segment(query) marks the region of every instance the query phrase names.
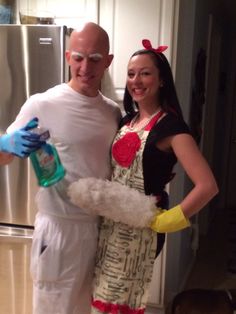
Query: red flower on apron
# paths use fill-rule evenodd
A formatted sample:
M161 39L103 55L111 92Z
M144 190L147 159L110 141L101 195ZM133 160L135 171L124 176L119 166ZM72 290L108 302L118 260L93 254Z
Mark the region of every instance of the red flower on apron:
M136 154L136 152L140 149L141 143L141 141L137 133L133 132L128 132L130 133L127 133L113 145L112 150L112 154L117 163L123 167L128 168L132 163L135 158Z

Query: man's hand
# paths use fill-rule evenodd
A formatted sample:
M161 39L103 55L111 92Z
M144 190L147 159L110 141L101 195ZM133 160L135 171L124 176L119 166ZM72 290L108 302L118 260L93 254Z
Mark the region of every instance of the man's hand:
M27 157L34 151L40 148L43 143L40 139L40 135L29 131L33 129L38 126L38 120L39 119L35 118L28 122L26 126L9 134L2 135L0 138L0 151L7 153L13 154L19 157Z

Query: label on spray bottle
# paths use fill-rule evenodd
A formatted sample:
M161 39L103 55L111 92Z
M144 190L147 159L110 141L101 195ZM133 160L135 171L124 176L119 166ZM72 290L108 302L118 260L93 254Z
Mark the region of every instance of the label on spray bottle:
M48 187L62 179L65 175L65 170L61 163L59 156L55 147L51 144L46 141L51 137L49 131L39 127L33 130L34 133L40 134L40 140L45 142L41 147L41 148L36 151L30 154L30 158L38 180L38 184L41 186Z
M42 175L42 176L49 177L55 172L56 168L56 164L52 148L46 143L42 145L42 146L35 154L39 165L41 169Z

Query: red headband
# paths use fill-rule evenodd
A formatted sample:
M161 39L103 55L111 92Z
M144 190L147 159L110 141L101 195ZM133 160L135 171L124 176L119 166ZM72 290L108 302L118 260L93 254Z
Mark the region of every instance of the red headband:
M151 40L146 39L143 39L142 42L143 47L148 50L154 51L156 53L160 53L164 51L169 47L167 46L160 46L157 48L156 49L152 47L152 45L150 41Z

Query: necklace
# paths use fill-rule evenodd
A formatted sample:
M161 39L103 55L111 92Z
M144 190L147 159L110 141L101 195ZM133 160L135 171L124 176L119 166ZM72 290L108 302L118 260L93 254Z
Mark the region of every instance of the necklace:
M145 128L150 122L161 110L162 109L158 109L157 111L153 113L150 117L146 119L141 122L140 122L135 125L136 122L139 117L139 113L132 119L130 123L129 128L132 130L141 131L139 130L145 129Z

